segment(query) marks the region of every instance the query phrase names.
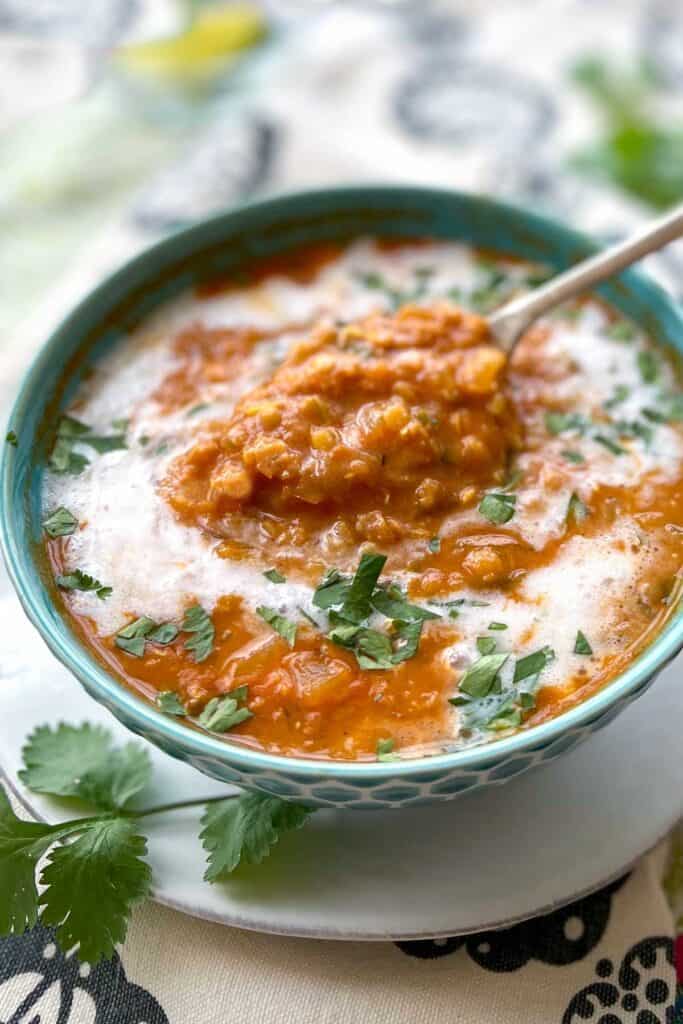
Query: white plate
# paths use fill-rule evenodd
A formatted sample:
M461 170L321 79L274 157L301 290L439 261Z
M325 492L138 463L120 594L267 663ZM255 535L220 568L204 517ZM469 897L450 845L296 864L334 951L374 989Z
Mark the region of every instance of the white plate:
M155 899L189 914L229 925L272 933L335 939L378 940L448 936L502 926L559 906L611 880L657 842L683 813L683 760L680 755L680 733L683 720L683 661L678 659L648 693L577 750L504 785L432 807L382 812L318 811L302 831L287 836L263 865L242 870L225 884L209 885L202 880L205 859L198 839L199 809L147 819ZM13 789L34 815L56 822L62 812L57 802L27 792L17 780L23 739L39 723L103 721L121 741L131 737L107 712L87 697L75 680L54 660L20 612L15 596L5 593L0 600L0 620L3 624L0 654L0 763ZM150 747L154 769L154 790L148 803L208 796L230 790Z

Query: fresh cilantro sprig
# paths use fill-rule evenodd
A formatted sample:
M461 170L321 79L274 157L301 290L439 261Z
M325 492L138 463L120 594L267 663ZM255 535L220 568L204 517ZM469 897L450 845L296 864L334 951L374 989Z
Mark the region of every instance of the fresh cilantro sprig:
M226 878L241 862L260 863L285 832L301 827L313 810L266 794L246 793L132 809L131 804L150 782L151 765L146 751L135 743L116 748L108 731L98 726L61 724L55 729L43 725L29 737L23 751L24 766L19 777L33 791L90 803L95 813L53 825L23 820L15 815L4 790L0 786L0 936L19 935L39 922L54 928L57 943L64 952L77 947L79 958L92 964L113 956L117 945L124 941L131 909L148 896L153 876L146 861L147 843L140 830L144 818L188 806L205 805L200 838L208 855L205 879L211 883Z

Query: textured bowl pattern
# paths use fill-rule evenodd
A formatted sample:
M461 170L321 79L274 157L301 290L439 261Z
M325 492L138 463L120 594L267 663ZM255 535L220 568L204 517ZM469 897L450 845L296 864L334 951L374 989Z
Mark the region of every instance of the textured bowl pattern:
M40 553L40 485L52 427L91 363L162 302L207 276L229 272L245 262L311 241L343 240L364 234L391 237L431 236L462 241L563 268L595 250L595 245L584 236L528 212L480 197L430 189L374 186L301 193L254 204L201 223L171 237L134 259L92 292L51 336L30 368L8 423L18 437L18 446L4 445L0 475L4 513L0 519L0 539L12 582L27 613L54 654L69 668L91 696L108 708L126 727L211 777L318 806L361 809L398 807L451 799L482 786L496 785L561 755L610 722L628 703L645 690L683 645L683 618L678 610L662 632L628 669L600 692L554 720L490 744L419 760L378 763L344 763L278 757L220 739L160 714L153 705L121 686L80 644L54 603L52 586ZM683 351L683 319L677 306L653 283L630 270L598 292L662 343Z

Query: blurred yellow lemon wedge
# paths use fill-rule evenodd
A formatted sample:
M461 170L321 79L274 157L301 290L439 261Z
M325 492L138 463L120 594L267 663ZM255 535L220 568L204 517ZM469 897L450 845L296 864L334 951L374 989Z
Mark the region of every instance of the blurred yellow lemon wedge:
M118 52L117 56L127 70L143 74L177 80L204 79L221 70L242 51L258 42L265 35L266 23L261 11L249 4L236 3L218 5L201 8L185 31L174 37L123 47Z

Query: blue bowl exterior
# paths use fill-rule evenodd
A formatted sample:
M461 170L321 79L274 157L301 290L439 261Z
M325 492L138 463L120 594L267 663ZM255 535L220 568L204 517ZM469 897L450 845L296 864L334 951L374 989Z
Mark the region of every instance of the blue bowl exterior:
M459 240L563 268L597 248L588 238L532 213L481 197L425 188L370 186L306 192L260 202L211 219L173 235L131 261L92 292L51 336L29 369L8 424L18 437L18 447L4 445L0 476L4 514L0 521L0 538L10 576L26 612L52 650L97 701L105 705L127 728L214 778L319 806L375 809L452 799L466 791L502 782L566 752L607 723L648 687L683 645L683 620L677 612L651 646L616 680L577 707L547 723L485 746L419 760L383 763L343 763L279 757L246 748L181 724L118 683L81 645L56 606L50 580L40 555L40 487L50 427L77 387L85 367L157 305L206 276L229 271L244 262L304 243L349 238L363 234L390 237L427 236ZM603 297L640 324L657 340L683 352L683 319L677 306L652 282L631 271L599 290ZM86 350L87 360L74 359Z

